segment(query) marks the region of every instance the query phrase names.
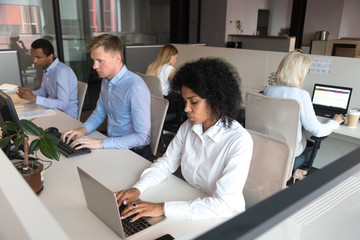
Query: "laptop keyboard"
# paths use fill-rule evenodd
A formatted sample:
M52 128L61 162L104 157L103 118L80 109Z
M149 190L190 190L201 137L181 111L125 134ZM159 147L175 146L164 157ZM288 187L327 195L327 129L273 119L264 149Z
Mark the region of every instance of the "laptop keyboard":
M316 115L321 116L332 118L334 114L333 113L329 113L329 111L325 109L317 109L316 111Z
M122 220L122 223L124 231L128 236L130 236L134 234L151 226L152 226L148 221L143 218L140 218L134 222L130 222L130 219L136 215L132 215L132 216ZM119 208L120 213L126 206L125 205L121 205Z
M336 114L342 114L341 112L337 111L331 111L327 109L321 109L319 108L315 110L315 112L317 116L321 116L329 118L334 118L332 117Z

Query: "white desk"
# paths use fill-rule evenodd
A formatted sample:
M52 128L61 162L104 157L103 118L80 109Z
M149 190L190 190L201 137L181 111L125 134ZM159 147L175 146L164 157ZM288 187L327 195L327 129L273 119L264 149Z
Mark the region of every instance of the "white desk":
M66 158L61 155L59 162L54 161L51 167L45 171L44 178L44 189L40 195L41 200L59 224L72 239L119 239L118 235L109 228L88 209L83 194L76 167L79 166L114 191L128 188L137 181L142 171L150 165L150 162L146 160L127 149L98 149L89 154L71 158ZM169 218L168 219L130 238L131 239L154 239L168 233L175 237L179 237L189 233L193 236L197 236L223 222L228 219L188 220ZM161 202L167 200L191 200L196 198L205 196L204 193L194 188L182 180L174 176L173 175L157 186L148 190L141 195L141 199L156 202ZM80 122L57 110L57 115L35 119L34 122L44 128L51 126L55 126L61 131L81 126ZM101 133L95 132L89 136L96 137L101 137Z
M356 149L360 146L360 124L355 128L351 128L345 124L341 125L330 134L328 138L321 142L321 147L318 152L313 165L316 168L321 168L330 163L334 161ZM319 121L323 123L330 119L323 117L318 117ZM306 137L310 138L310 134Z

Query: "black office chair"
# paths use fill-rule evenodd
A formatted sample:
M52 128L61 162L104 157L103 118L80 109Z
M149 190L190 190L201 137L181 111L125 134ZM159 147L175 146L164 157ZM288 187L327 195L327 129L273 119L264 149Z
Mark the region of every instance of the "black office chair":
M168 96L164 97L169 101L169 108L167 113L166 116L163 129L163 133L161 137L161 141L165 152L167 145L165 142L164 136L166 135L171 139L174 137L183 122L187 119L186 115L184 111L184 102L180 94L172 92Z
M321 143L325 138L326 140L327 136L321 137L312 136L309 138L315 141L313 141L307 140L307 147L312 147L312 148L309 165L307 166L309 170L309 173L316 171L318 169L313 168L313 163L317 154L317 153L320 148Z

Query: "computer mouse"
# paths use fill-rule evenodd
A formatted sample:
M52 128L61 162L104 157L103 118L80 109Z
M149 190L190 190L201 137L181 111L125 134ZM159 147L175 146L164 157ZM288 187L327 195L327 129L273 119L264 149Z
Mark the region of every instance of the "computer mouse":
M55 127L50 127L44 130L46 131L44 132L49 133L57 133L60 131Z

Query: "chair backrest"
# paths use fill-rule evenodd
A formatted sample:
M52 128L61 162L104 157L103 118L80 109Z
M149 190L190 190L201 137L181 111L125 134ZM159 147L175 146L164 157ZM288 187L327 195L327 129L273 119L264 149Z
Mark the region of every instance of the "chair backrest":
M152 95L162 98L163 98L161 83L160 79L158 77L154 76L146 75L138 72L135 74L138 74L145 82L148 87L151 94Z
M157 97L152 95L151 98L151 126L150 137L151 141L150 146L152 153L155 157L156 154L161 135L169 103L167 99Z
M77 120L80 120L80 118L84 101L88 84L80 81L78 81L78 116Z
M283 141L257 132L248 130L252 137L253 141L253 153L248 176L244 189L244 195L247 209L252 206L278 192L285 188L285 182L288 180L287 176L286 169L291 157L290 154L291 153L289 144Z
M285 141L290 145L291 151L291 159L287 169L288 179L292 176L292 170L294 162L295 152L297 145L297 140L299 123L300 113L300 105L296 100L290 99L269 97L262 94L248 93L246 94L245 105L245 128Z

